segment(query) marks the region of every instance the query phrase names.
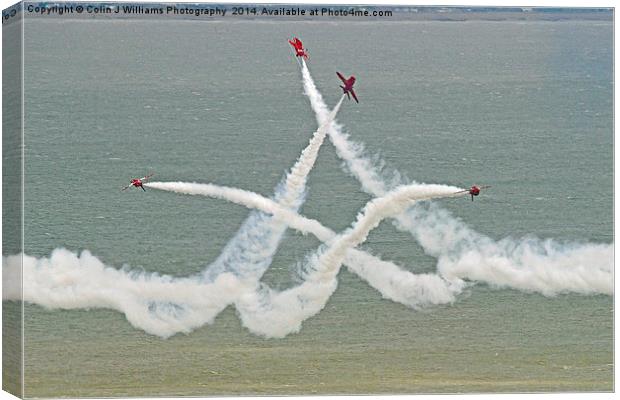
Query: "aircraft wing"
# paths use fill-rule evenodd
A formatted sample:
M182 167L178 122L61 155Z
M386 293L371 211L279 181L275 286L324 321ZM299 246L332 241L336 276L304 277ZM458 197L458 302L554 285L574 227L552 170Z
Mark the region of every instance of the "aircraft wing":
M146 180L153 176L155 174L153 173L150 174L140 179L142 181Z
M356 103L359 103L358 99L353 89L351 89L350 92L354 99L355 99Z
M130 184L126 186L121 189L121 191L124 191L133 185L131 184Z
M300 40L296 38L292 39L294 40L289 40L289 43L296 49L301 49L303 48L302 44Z
M346 80L347 81L345 77L341 74L338 72L336 72L337 76L341 79L344 84L346 84Z

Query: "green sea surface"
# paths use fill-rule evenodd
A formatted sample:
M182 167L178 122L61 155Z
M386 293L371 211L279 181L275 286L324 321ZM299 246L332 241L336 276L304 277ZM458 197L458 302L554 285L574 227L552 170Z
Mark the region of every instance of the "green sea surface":
M42 18L25 20L25 253L42 258L61 246L76 252L86 249L108 265L182 277L198 273L215 260L250 212L224 201L152 191L118 191L131 178L155 171L157 180L210 182L250 190L269 196L318 126L303 90L300 71L286 38L299 35L310 52L309 68L328 105L333 106L341 96L335 71L357 76L356 90L361 103L345 102L337 118L353 138L411 180L468 187L474 183L493 185L472 203L467 197L439 203L475 230L496 239L531 235L570 242L613 242L613 23L601 21L515 22L304 21L84 20ZM582 391L613 390L613 300L611 296L566 294L550 297L476 283L451 304L415 311L386 299L356 276L342 269L338 288L323 311L305 322L300 332L281 339L264 339L245 329L231 306L210 325L165 340L133 327L120 312L102 309L52 310L25 304L25 393L26 397L194 395ZM332 144L327 140L309 177L307 199L300 212L340 232L350 225L369 197L343 169ZM371 233L363 248L417 272L436 271L436 262L407 234L397 231L388 220ZM279 289L295 285L296 264L320 244L316 239L289 231L263 281ZM3 307L17 309L21 305L5 301Z

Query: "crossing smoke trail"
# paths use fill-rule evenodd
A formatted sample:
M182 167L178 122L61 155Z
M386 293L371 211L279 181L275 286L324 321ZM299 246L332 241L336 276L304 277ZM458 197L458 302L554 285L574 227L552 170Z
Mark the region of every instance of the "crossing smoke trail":
M365 241L370 231L376 227L383 219L401 212L414 201L455 196L459 188L441 185L411 185L398 188L382 197L371 200L362 210L353 226L326 244L308 261L305 279L303 283L293 288L279 292L266 287L242 297L236 304L244 325L254 332L269 337L282 337L300 330L303 321L321 311L338 285L336 277L349 249L357 246Z
M211 281L224 272L231 272L249 282L257 282L270 265L281 240L286 229L286 224L271 222L270 217L254 211L246 220L234 236L225 247L218 259L205 271L205 277L207 281ZM344 94L332 112L326 111L324 121L313 135L308 145L302 152L296 163L276 189L274 199L285 207L297 210L303 202L308 174L313 167L320 148L324 141L329 125L329 121L335 118L344 99Z
M49 258L34 258L23 254L23 272L21 255L3 257L3 277L14 289L3 292L3 300L19 300L22 296L20 289L23 276L23 300L51 308L71 309L80 308L110 308L122 312L133 326L162 337L168 337L179 332L188 332L207 323L211 323L217 314L245 293L256 290L260 278L270 265L287 225L263 213L253 212L229 242L218 259L206 269L201 277L177 278L155 274L140 273L126 269L120 270L107 266L87 251L77 254L65 249L55 249ZM307 177L314 164L327 131L327 124L321 124L291 170L276 189L275 201L283 207L296 211L303 202ZM342 103L344 95L326 120L334 118Z
M459 189L436 185L400 185L402 181L397 172L386 177L381 167L365 157L363 147L350 140L335 121L343 96L331 115L315 85L302 59L304 87L319 122L319 127L295 165L278 186L273 200L236 189L212 187L208 190L221 190L218 195L199 193L219 197L259 210L252 213L226 247L220 257L199 276L181 278L109 267L87 251L77 254L65 249L55 249L49 258L36 258L23 255L3 257L4 300L22 299L21 286L23 281L23 300L51 308L110 308L124 313L131 324L152 334L167 337L179 332L188 332L212 321L228 304L235 304L245 326L255 333L271 337L280 337L299 330L303 321L321 310L337 286L336 274L344 263L388 298L413 307L451 302L463 287L465 279L549 295L565 292L613 294L612 246L605 244L561 244L552 240L542 241L535 238L495 241L476 232L434 204L411 204L417 200L451 196ZM307 176L313 167L320 147L328 133L349 172L359 180L364 190L377 197L365 207L352 227L338 235L316 221L301 217L297 212L304 199ZM366 239L369 232L384 218L395 218L397 228L410 232L428 253L438 258L438 274L412 274L355 248ZM305 263L303 284L287 290L277 291L259 283L261 276L269 266L288 225L317 236L325 243Z
M236 304L245 326L255 333L271 337L281 337L300 329L302 321L320 311L337 286L335 277L343 261L373 270L376 275L374 283L383 281L387 294L408 285L412 296L419 292L419 282L391 283L399 275L376 268L383 265L398 270L393 264L382 261L353 248L364 241L369 231L378 225L381 219L400 210L412 201L434 197L451 197L458 188L436 185L403 187L381 199L375 199L367 205L353 228L339 236L315 221L304 218L274 201L240 189L221 188L210 185L148 183L150 187L165 190L167 185L175 191L201 194L196 189L210 188L213 197L221 197L270 214L279 222L283 221L304 232L312 233L329 244L310 262L305 282L299 286L282 292L276 292L264 286L257 290L253 282L245 282L231 273L222 273L211 283L194 277L182 278L136 272L125 268L120 270L107 266L87 251L78 255L65 249L55 249L49 258L23 257L23 300L50 308L70 309L89 308L109 308L122 312L133 326L165 338L179 332L188 332L212 321L222 309L222 304ZM7 290L3 291L3 300L20 299L20 282L21 255L3 257L3 277ZM419 280L427 286L429 281L435 281L439 289L424 296L414 296L412 306L424 302L434 304L452 301L452 295L443 285L440 278L420 276Z
M484 282L494 287L506 287L550 296L564 292L613 294L613 246L609 244L561 244L551 240L542 241L535 238L528 238L518 241L508 238L497 242L473 230L446 211L434 205L426 206L415 206L395 217L395 226L401 230L410 232L428 254L438 258L438 272L449 280L462 279ZM336 149L338 155L344 162L349 173L359 181L364 191L375 196L382 196L390 189L403 183L399 174L395 170L390 176L384 177L383 164L378 165L366 157L363 145L353 142L336 121L327 121L325 117L328 111L321 95L315 85L306 64L302 61L302 72L304 88L319 123L329 123L329 136Z
M455 296L462 288L462 282L459 278L454 282L450 282L435 274L413 274L403 270L391 262L385 261L363 251L353 248L349 248L343 262L349 270L358 275L379 291L386 298L405 305L415 309L428 305L449 303L455 301ZM330 242L336 237L336 233L315 220L303 217L273 201L256 193L234 188L225 187L209 184L174 182L154 182L146 184L149 188L191 195L199 195L222 199L253 209L259 210L272 215L280 221L285 221L288 226L305 234L311 233L324 243Z
M277 218L288 222L297 229L307 233L317 229L319 237L326 239L331 236L318 252L307 262L303 284L283 291L277 291L263 285L259 290L245 292L235 303L244 325L253 332L269 337L282 337L300 330L303 321L321 311L337 286L336 274L352 249L365 241L370 231L376 227L384 218L400 213L415 201L454 196L462 189L443 185L413 185L400 187L382 197L370 201L360 213L354 225L343 233L336 236L320 227L314 222L268 203L258 195L241 190L207 185L180 183L162 183L156 182L148 184L152 188L191 194L209 194L213 197L230 198L236 202L251 207L259 205Z

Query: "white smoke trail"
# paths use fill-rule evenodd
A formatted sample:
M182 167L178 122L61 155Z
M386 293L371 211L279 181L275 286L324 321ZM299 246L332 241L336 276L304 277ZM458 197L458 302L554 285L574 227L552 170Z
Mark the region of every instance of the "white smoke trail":
M329 123L334 120L341 106L344 99L344 95L342 95L339 101L332 111L328 114L326 119L323 123L319 124L319 128L314 134L308 145L302 152L298 160L286 177L285 186L286 189L281 197L275 200L284 207L294 209L298 209L305 189L308 176L316 161L320 147L323 143L329 128Z
M372 271L368 275L385 295L411 302L413 306L432 303L453 301L453 288L439 277L424 276L413 278L410 273L407 280L400 285L385 284L396 277L408 274L394 266L388 271L379 271L373 257L353 248L365 241L369 232L385 218L400 212L417 200L454 196L462 189L440 185L416 185L399 188L383 197L373 200L366 205L352 228L338 236L315 221L299 216L256 194L242 190L206 184L153 182L147 185L151 188L181 193L223 198L248 207L257 207L304 233L312 233L327 244L321 251L310 259L303 284L281 292L262 286L260 291L248 291L235 303L245 326L254 332L270 337L282 337L299 330L303 321L321 310L337 286L336 276L342 263L346 262L356 272L366 269ZM413 290L408 297L402 295L403 286ZM396 276L388 275L396 269Z
M568 292L587 294L613 294L613 245L606 244L560 243L552 239L543 240L533 237L528 237L518 240L507 238L495 241L472 230L462 222L454 218L450 213L435 206L432 205L409 210L406 214L406 218L398 218L397 223L414 235L428 253L438 258L438 270L447 279L462 278L485 282L494 287L508 287L524 291L540 293L547 296Z
M79 255L65 249L55 249L49 258L35 258L24 254L22 267L21 255L3 257L3 277L4 281L3 300L17 300L22 298L20 291L21 285L20 272L23 273L23 300L52 309L108 308L124 313L128 321L135 327L165 338L179 332L187 333L194 329L212 321L219 312L246 289L241 281L231 273L220 274L214 282L206 283L196 278L175 278L168 276L108 267L86 250Z
M274 216L276 220L291 228L295 229L305 234L310 233L314 235L320 240L324 242L332 239L335 235L335 233L321 224L317 221L300 216L294 211L275 201L262 196L256 193L240 189L210 184L175 182L150 182L144 184L148 188L191 195L198 195L222 199L241 205L250 209L255 209Z
M300 231L313 233L320 239L334 244L334 249L317 258L316 266L301 286L279 293L263 287L258 292L254 282L245 282L231 273L223 273L210 283L195 277L181 278L136 272L125 268L120 270L105 265L86 250L79 255L64 249L55 249L49 258L38 259L23 255L23 300L53 309L108 308L122 312L133 326L165 338L179 332L186 333L212 321L227 304L236 303L245 325L254 333L275 337L281 337L300 328L302 320L321 310L336 286L335 275L342 260L374 271L376 281L388 281L403 272L394 265L348 247L365 239L368 231L378 224L379 219L391 212L389 201L399 201L394 207L400 207L408 201L429 197L428 190L412 187L409 194L403 193L392 198L373 200L358 219L358 224L340 239L334 233L317 222L303 217L271 200L237 189L217 187L213 185L148 183L150 187L164 190L175 186L175 191L202 194L198 189L208 192L210 196L224 198L273 215L279 223L283 220ZM407 285L412 291L411 306L452 301L453 296L440 278L422 276L397 283L384 284L389 298L391 289L398 294ZM3 300L16 300L20 298L20 283L21 255L3 257L3 278L7 289L3 293ZM426 294L428 282L436 281L438 290ZM377 267L382 265L396 270L395 274L389 270L381 272ZM421 283L427 286L417 290Z
M348 251L365 241L370 231L376 227L383 219L403 211L414 201L445 197L455 196L459 189L454 187L439 185L412 185L398 188L382 197L370 201L361 212L353 226L332 240L308 261L304 282L296 287L280 292L264 287L260 291L249 293L241 298L236 304L244 325L254 332L270 337L282 337L300 330L303 321L321 311L337 286L336 277Z
M260 278L269 266L287 225L262 213L256 212L251 214L228 244L218 259L206 269L202 277L175 278L154 274L138 273L127 269L119 270L107 266L87 251L78 255L65 249L56 249L49 258L38 259L25 255L23 270L24 283L23 300L51 308L71 309L76 308L111 308L124 313L131 324L155 335L167 337L179 332L187 332L212 321L215 316L244 293L256 290ZM295 211L303 201L307 176L313 167L327 131L327 125L323 124L315 133L291 170L276 190L275 200L284 207ZM15 281L15 288L20 288L21 255L3 257L3 275L6 281ZM4 300L18 300L22 298L19 290L7 290L3 295ZM331 114L334 118L342 104L343 96Z
M496 287L508 287L520 290L538 292L548 296L564 292L613 294L613 246L609 244L561 244L551 240L542 241L534 238L516 240L508 238L497 242L474 231L446 211L434 206L426 207L414 207L395 217L395 225L398 229L410 232L427 253L438 258L438 272L448 279L458 278L484 282ZM353 142L335 120L330 122L329 136L336 149L338 155L344 162L348 171L359 181L364 191L375 196L383 196L388 189L404 183L396 171L384 178L383 163L373 163L365 155L363 145ZM307 65L303 62L302 69L304 88L319 123L326 123L326 106L311 77Z
M250 203L242 192L221 192L221 198L233 198L238 195L238 203L264 211L252 213L215 263L201 277L176 278L108 267L86 250L79 255L64 249L56 249L49 258L38 259L24 255L3 257L3 277L8 284L2 299L21 299L19 275L23 257L24 300L52 308L111 308L124 313L131 324L150 333L164 337L180 332L188 332L211 321L227 304L235 303L245 324L254 332L265 336L280 337L299 330L303 321L321 310L337 286L336 274L343 263L379 289L384 296L414 307L453 301L465 279L484 282L497 287L508 287L550 295L565 292L613 294L612 246L604 244L569 245L535 239L495 241L472 230L446 212L434 206L407 208L414 199L423 199L421 187L410 186L386 193L401 181L398 174L386 179L381 172L382 166L372 163L364 154L363 146L353 143L342 131L342 127L333 121L343 97L330 115L303 62L304 86L317 115L320 126L296 164L279 186L273 201L258 197ZM296 213L303 200L307 176L314 164L320 147L328 131L340 157L344 159L348 169L362 184L364 190L378 197L367 205L354 226L339 236L316 221L305 219ZM439 275L415 275L401 270L395 265L354 249L382 219L396 215L398 228L411 232L428 253L437 257ZM308 261L304 283L294 288L279 292L259 284L259 279L269 266L288 223L315 234L327 243ZM399 190L413 190L411 197L398 197Z
M417 308L432 304L441 304L453 302L456 294L462 289L463 282L459 279L451 281L447 281L436 274L414 274L400 268L392 262L384 261L372 255L357 249L349 248L343 263L349 270L358 275L379 291L386 298L413 308ZM336 233L315 220L305 218L273 201L256 193L234 188L225 187L209 184L174 182L153 182L146 184L149 188L191 195L199 195L222 199L253 209L259 210L272 215L278 220L285 221L288 226L305 234L311 233L324 243L330 242L336 237Z
M304 91L309 99L319 125L328 124L328 132L330 139L334 145L338 155L345 162L350 173L360 181L365 191L375 196L383 196L388 190L384 181L379 172L381 168L377 168L368 158L364 156L364 146L348 140L348 135L342 132L342 126L334 119L328 122L329 111L311 76L306 63L302 59L302 72ZM394 182L392 189L402 183L400 182Z
M286 224L276 223L264 214L254 212L246 220L232 239L228 243L216 261L207 268L204 275L207 281L211 281L224 272L231 272L247 282L258 282L271 263L286 229ZM302 152L296 163L275 190L275 201L288 208L297 210L303 202L308 174L314 166L319 150L324 141L329 126L328 122L336 116L344 98L344 94L331 113L327 111L325 115L325 120L314 133L308 145Z

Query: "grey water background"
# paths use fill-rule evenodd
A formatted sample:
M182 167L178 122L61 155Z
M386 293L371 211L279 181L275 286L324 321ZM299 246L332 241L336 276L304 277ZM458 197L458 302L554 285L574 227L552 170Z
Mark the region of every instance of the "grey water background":
M475 183L494 185L473 203L461 197L440 203L477 231L495 238L533 236L573 242L612 243L612 120L612 23L603 21L327 22L147 20L71 20L42 18L25 20L25 252L43 258L60 246L75 251L87 249L108 265L184 277L198 272L215 259L249 213L246 209L221 201L149 191L118 191L131 178L155 171L157 180L211 182L255 191L268 196L307 143L317 123L302 90L300 71L286 39L297 34L309 49L311 74L330 106L340 98L336 71L356 75L360 104L345 103L337 117L353 137L400 172L417 181L468 186ZM612 297L565 294L553 298L477 284L453 304L415 311L381 298L380 294L343 269L338 290L321 313L305 322L300 333L281 339L264 339L247 332L230 307L209 326L164 340L134 329L120 313L108 310L47 310L29 303L25 307L25 396L58 396L383 393L613 390ZM332 146L327 140L308 181L309 193L301 212L338 231L346 228L369 198L343 170ZM384 221L363 247L414 271L433 271L436 263L408 236ZM289 232L263 281L281 289L292 285L296 263L319 245L317 240Z

